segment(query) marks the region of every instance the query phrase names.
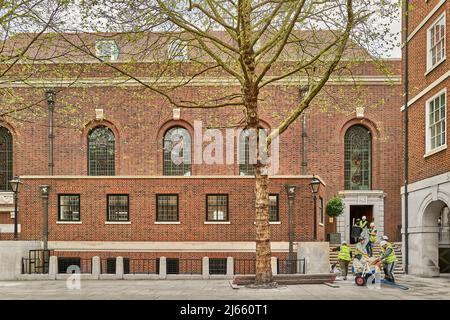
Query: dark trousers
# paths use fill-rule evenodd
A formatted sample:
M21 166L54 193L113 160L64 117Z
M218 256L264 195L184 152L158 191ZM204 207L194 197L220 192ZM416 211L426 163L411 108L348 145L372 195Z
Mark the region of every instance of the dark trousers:
M372 257L373 255L373 251L374 243L369 241L366 246L366 247L369 257Z
M395 279L394 274L395 263L390 263L388 264L386 263L382 266L384 267L385 279L386 280L391 281L389 282L395 283Z
M339 259L339 263L340 269L341 271L343 276L346 277L348 272L349 261L344 261L346 260Z

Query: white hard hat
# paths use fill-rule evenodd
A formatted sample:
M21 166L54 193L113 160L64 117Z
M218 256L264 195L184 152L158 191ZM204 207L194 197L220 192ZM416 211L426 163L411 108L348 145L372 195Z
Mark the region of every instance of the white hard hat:
M347 240L346 242L345 240L341 242L341 245L347 244Z
M388 243L387 242L383 240L383 241L380 242L380 246L384 246Z
M362 216L362 219L365 220L366 220L366 216Z
M382 239L387 241L389 239L388 236L384 235L383 234Z
M370 227L374 227L375 225L376 224L372 222L371 224L370 222Z

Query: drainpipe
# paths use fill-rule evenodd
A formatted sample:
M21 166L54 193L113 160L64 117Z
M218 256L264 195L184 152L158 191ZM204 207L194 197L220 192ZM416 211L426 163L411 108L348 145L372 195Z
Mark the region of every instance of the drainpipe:
M307 133L306 130L306 117L303 113L302 118L302 174L305 175L307 174L307 156L306 151L307 153L306 146Z
M409 148L408 144L409 140L408 133L409 135L409 131L408 124L409 126L408 111L409 89L409 75L408 68L409 64L408 57L409 59L408 47L409 25L409 0L405 0L405 6L404 10L405 18L405 34L404 57L404 125L405 129L404 144L404 209L404 219L405 249L405 273L408 274L409 256L408 216L408 192L409 154Z
M53 117L55 101L56 97L56 93L54 89L48 89L46 92L46 97L48 105L48 126L49 152L49 175L53 176L54 172L54 155L53 146L54 142L53 125Z

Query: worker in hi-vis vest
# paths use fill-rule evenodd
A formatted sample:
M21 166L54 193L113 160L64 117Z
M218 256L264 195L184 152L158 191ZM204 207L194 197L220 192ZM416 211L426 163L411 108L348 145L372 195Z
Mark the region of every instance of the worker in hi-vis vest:
M392 244L384 240L380 243L382 253L380 257L381 262L383 263L383 267L385 275L385 280L387 280L393 283L395 283L394 273L395 263L396 261L397 263L397 258L395 254L395 251Z
M338 249L339 251L338 258L340 269L342 273L343 277L343 280L347 280L348 267L350 262L352 259L352 252L346 241L342 241L341 245Z
M372 257L373 255L373 251L374 245L376 241L377 237L377 229L375 229L375 224L372 222L369 227L368 232L369 240L367 244L367 250L369 257Z

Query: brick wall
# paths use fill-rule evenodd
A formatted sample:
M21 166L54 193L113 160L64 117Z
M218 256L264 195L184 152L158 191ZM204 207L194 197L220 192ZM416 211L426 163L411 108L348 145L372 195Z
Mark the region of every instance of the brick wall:
M42 239L43 221L43 207L38 185L45 184L50 185L49 210L49 241L220 241L255 241L254 179L249 178L234 178L230 179L210 178L203 179L187 178L172 179L154 178L127 179L119 178L98 179L94 178L54 179L24 179L23 193L28 195L19 199L21 209L22 239ZM271 226L271 241L287 241L288 231L288 219L287 196L284 184L292 183L298 186L295 204L295 241L309 241L313 239L313 200L309 186L310 178L296 179L272 178L269 192L279 194L279 213L281 224ZM115 193L129 194L130 218L131 224L123 225L115 225L105 224L107 212L106 195ZM205 200L206 194L218 194L229 194L229 224L221 225L204 224L206 215ZM156 224L156 194L179 194L179 225L166 225ZM80 218L83 224L58 224L58 194L80 194ZM318 224L318 240L324 240L324 228ZM324 196L326 188L322 186L319 196Z
M426 151L426 104L427 100L448 86L450 81L446 79L413 103L409 108L409 179L410 183L414 182L446 172L450 171L450 159L448 151L444 150L433 155L425 157ZM426 67L427 55L427 30L444 11L448 12L448 2L446 2L423 26L409 42L409 53L410 57L409 74L409 99L411 100L445 74L449 70L450 66L448 60L444 61L433 70L427 73ZM440 1L436 0L430 1L418 1L412 1L412 10L410 13L410 33L414 30ZM447 12L446 23L446 33L447 37L446 54L448 55L448 38L449 33L448 24L449 17ZM448 120L448 95L447 98L447 121L446 125L447 139L450 128Z

